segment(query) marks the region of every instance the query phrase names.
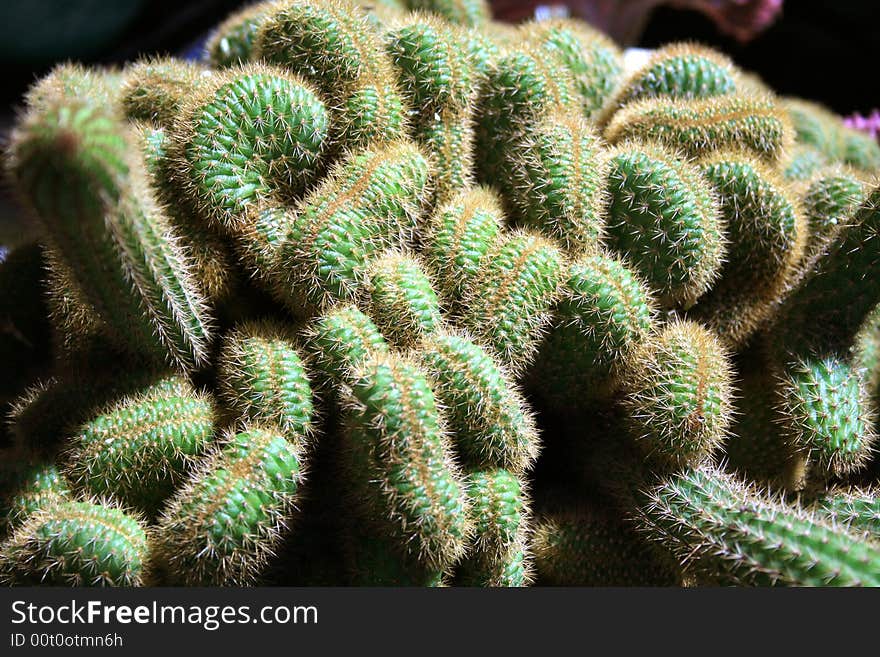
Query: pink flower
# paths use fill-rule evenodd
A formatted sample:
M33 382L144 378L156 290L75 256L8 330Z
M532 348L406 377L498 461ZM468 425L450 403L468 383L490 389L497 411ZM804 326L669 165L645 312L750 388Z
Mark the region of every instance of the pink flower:
M844 124L848 127L867 133L876 140L880 134L880 110L875 109L867 116L856 113L844 119Z

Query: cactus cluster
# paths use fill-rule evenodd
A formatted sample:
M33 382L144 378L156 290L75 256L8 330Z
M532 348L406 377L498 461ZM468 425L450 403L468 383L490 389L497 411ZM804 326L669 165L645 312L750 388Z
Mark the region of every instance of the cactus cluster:
M694 43L661 47L638 69L627 70L617 45L585 23L567 19L497 24L484 0L280 0L258 3L227 18L210 37L200 63L153 57L108 72L63 64L30 89L4 155L8 182L43 229L39 242L14 248L0 264L0 349L9 367L0 395L8 420L0 434L0 584L189 585L329 584L386 586L671 585L711 584L880 585L880 507L875 452L880 384L880 148L813 102L779 97L725 56Z

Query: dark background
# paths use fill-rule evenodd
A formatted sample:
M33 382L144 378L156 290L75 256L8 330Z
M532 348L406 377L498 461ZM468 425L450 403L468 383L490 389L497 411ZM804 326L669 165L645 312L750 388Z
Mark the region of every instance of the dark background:
M781 18L769 29L749 44L742 45L720 34L714 25L700 13L662 7L654 12L639 45L654 47L673 40L694 39L719 48L733 57L738 64L759 74L777 91L821 101L840 113L865 112L880 104L880 94L875 83L880 57L880 5L876 0L786 0ZM179 53L191 47L202 35L234 9L247 3L237 0L144 0L120 30L105 43L70 53L73 58L93 62L122 62L147 53ZM0 102L4 108L15 104L32 80L51 66L51 61L26 60L9 52L10 39L34 40L31 33L16 33L15 21L3 16L7 11L12 15L24 8L36 15L42 14L46 30L59 29L58 21L65 20L70 24L104 14L108 7L119 11L120 0L1 0L0 5L0 45L0 61L3 65L4 80ZM62 15L79 5L86 7L88 18Z

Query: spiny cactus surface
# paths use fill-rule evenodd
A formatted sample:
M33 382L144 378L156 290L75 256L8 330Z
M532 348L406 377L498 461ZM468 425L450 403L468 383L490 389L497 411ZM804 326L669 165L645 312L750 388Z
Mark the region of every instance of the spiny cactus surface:
M137 586L333 585L519 587L533 585L879 585L876 440L880 391L880 145L810 99L785 98L723 53L694 43L667 43L636 64L610 38L576 18L529 19L517 26L494 21L486 0L270 0L241 7L209 34L201 58L151 57L107 69L68 63L56 67L26 92L3 156L8 186L40 230L21 246L0 235L0 356L8 369L0 388L0 583Z

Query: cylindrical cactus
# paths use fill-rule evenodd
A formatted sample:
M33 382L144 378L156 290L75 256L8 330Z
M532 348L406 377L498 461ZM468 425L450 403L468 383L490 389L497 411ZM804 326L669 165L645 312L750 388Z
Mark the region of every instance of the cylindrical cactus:
M530 378L536 391L551 407L561 410L571 410L581 407L589 400L606 399L617 389L621 368L634 348L647 338L656 325L656 304L649 290L620 258L602 253L580 257L569 265L559 301L556 306L552 326L542 345Z
M677 586L682 580L675 563L633 529L608 512L595 506L549 513L538 518L535 524L533 546L537 584L555 586Z
M672 152L646 145L633 144L620 146L611 153L608 183L608 215L606 228L609 247L627 258L644 280L658 295L659 302L666 307L678 306L689 307L706 291L717 278L726 250L723 221L712 189L694 166L677 158Z
M804 216L808 225L809 235L803 261L808 265L831 244L840 230L845 230L848 225L855 220L855 214L860 205L866 200L867 185L852 172L838 167L820 168L810 181L802 200Z
M390 60L383 51L378 27L361 7L347 0L329 3L306 0L288 0L272 5L263 18L254 38L252 59L285 66L304 75L323 92L336 117L333 140L349 149L366 146L372 142L395 140L404 136L406 129L405 105L398 89Z
M520 223L560 240L569 251L576 253L595 250L604 236L605 183L609 164L601 148L598 136L587 121L572 113L561 113L549 116L524 131L521 137L504 147L502 171L499 183L514 219Z
M880 498L876 489L847 489L832 489L818 497L810 506L819 516L826 519L836 525L844 526L854 533L864 532L873 540L880 540Z
M69 501L50 506L30 516L0 548L0 580L4 585L107 586L137 586L143 584L147 576L150 554L147 531L139 519L115 507L97 503Z
M550 19L524 23L517 34L525 41L554 56L562 67L572 74L579 97L581 113L586 117L593 117L604 104L618 85L623 71L623 56L618 46L604 34L594 29L584 22L565 19Z
M814 514L763 496L741 481L711 466L704 466L677 474L645 492L640 521L650 535L669 548L694 570L706 569L722 573L723 581L746 584L772 584L802 586L880 586L880 546L848 532L843 527L821 519Z
M449 303L459 302L464 291L480 273L480 263L500 235L505 221L500 200L494 192L488 188L479 187L463 191L446 203L440 206L428 223L423 241L423 254L437 282L442 297Z
M399 348L406 348L416 345L425 337L441 329L444 323L439 300L431 281L417 258L401 251L389 251L375 258L367 267L365 289L365 304L369 314L390 344Z
M700 161L700 171L717 193L728 240L725 261L711 290L700 298L693 315L704 321L731 345L742 344L767 317L787 284L791 281L804 252L808 229L799 205L792 194L774 172L758 161L742 154L720 152Z
M711 49L691 43L674 43L656 50L645 64L625 80L606 110L614 110L632 102L653 98L679 99L683 100L702 99L733 94L737 91L737 80L733 65L728 58Z
M473 280L463 294L463 323L479 342L484 343L514 374L518 374L533 360L541 337L551 316L550 311L558 296L563 274L564 260L562 253L552 242L527 231L520 231L501 236L480 261L481 275Z
M820 358L804 358L786 366L779 388L779 399L776 406L780 430L790 442L793 450L804 453L811 466L821 474L845 475L860 468L870 459L876 435L874 427L875 415L863 381L851 363L834 357Z
M415 352L433 381L433 389L436 399L446 410L448 424L457 450L464 462L470 466L483 468L496 467L505 468L515 473L522 473L529 469L537 457L540 447L539 436L531 412L512 379L485 351L466 337L453 333L436 333L418 346Z
M310 354L324 386L338 387L349 381L355 368L365 359L375 354L389 354L389 347L375 323L354 305L339 305L323 315L313 320L306 332L306 340Z
M303 477L302 446L285 439L278 429L252 425L237 434L229 436L224 445L205 457L166 507L155 530L158 559L169 569L171 580L191 585L248 585L257 581L269 557L273 555L292 520Z
M194 91L207 82L212 74L210 70L191 62L182 61L175 58L168 57L141 60L127 67L123 74L123 82L120 90L121 104L127 118L146 121L167 128L172 126L177 116L183 109L184 102Z
M35 513L51 506L68 500L72 496L69 484L56 465L52 464L41 463L28 469L22 478L21 483L13 492L9 499L5 500L3 506L5 517L0 517L0 528L9 531L13 531L29 517Z
M513 474L503 469L473 471L466 476L468 496L471 502L471 515L474 519L475 539L467 557L457 570L457 579L465 585L499 587L525 587L531 582L532 576L528 540L528 524L530 513L530 505L524 483Z
M699 463L721 445L729 430L732 417L732 373L727 353L713 334L699 324L688 321L675 321L644 342L630 355L622 383L623 405L626 410L628 427L633 438L645 453L673 467Z
M873 187L851 221L845 229L839 231L825 253L805 275L780 305L768 333L769 344L782 362L789 360L788 354L804 357L818 351L824 354L844 354L854 343L856 335L867 316L880 300L880 241L876 237L880 224L880 188Z
M791 145L793 134L787 115L772 99L733 95L697 100L684 100L648 99L632 103L616 113L604 131L604 137L611 145L632 138L656 140L671 148L693 156L700 156L712 151L727 148L743 149L773 164L779 161Z
M347 441L351 454L350 477L367 498L363 501L375 522L383 523L407 553L415 555L429 568L445 568L463 556L471 529L465 487L453 456L446 430L427 377L420 367L398 356L376 355L361 362L352 373L346 404L348 411Z
M325 105L306 83L282 69L253 64L229 69L217 75L189 98L178 116L170 135L169 155L174 159L174 180L188 195L199 214L224 230L233 230L241 225L249 208L260 200L275 195L285 198L295 197L316 174L316 166L325 150L329 127L329 118Z
M210 312L197 282L193 278L188 257L149 188L143 161L133 144L131 133L109 109L79 98L59 98L34 107L13 135L11 169L16 183L46 225L57 252L72 271L119 346L159 362L168 359L187 369L205 363L213 325Z
M293 442L305 440L313 433L315 411L310 378L293 335L283 327L271 320L241 324L224 338L218 360L218 386L220 396L241 422L265 425L274 424Z
M214 411L211 400L203 394L197 393L183 377L169 376L161 379L136 394L117 400L81 426L73 436L66 460L65 474L78 487L95 496L112 496L129 506L153 513L185 478L196 458L208 448L214 432Z

